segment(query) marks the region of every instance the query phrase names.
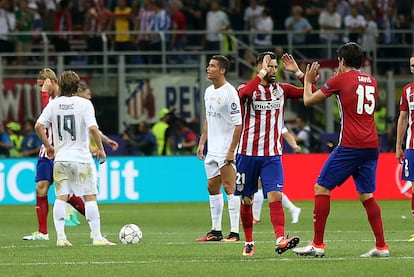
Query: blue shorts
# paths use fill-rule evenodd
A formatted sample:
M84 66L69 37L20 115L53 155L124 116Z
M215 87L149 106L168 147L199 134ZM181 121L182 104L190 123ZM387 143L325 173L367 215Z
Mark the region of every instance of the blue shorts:
M410 181L414 181L414 151L413 149L409 149L405 151L405 155L403 160L402 175L401 179L403 180Z
M357 190L362 193L371 193L375 191L376 187L376 173L379 151L378 149L364 149L350 148L338 146L334 150L330 155L328 159L325 163L317 180L318 184L330 190L334 189L337 186L341 185L351 176L353 177Z
M263 192L266 198L268 192L275 191L282 192L284 180L282 160L280 155L278 156L249 156L237 154L236 159L236 169L237 171L235 195L252 196L258 191L258 178L261 177Z
M41 157L39 157L37 162L37 166L35 180L36 182L45 180L49 181L53 184L53 170L54 160Z

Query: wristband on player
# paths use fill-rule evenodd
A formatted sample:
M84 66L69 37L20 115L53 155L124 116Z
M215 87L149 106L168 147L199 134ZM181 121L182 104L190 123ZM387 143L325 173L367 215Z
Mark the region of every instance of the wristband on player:
M303 73L300 69L294 73L296 75L294 76L301 77Z
M264 69L262 69L258 72L260 73L264 76L268 75L267 74L267 71Z

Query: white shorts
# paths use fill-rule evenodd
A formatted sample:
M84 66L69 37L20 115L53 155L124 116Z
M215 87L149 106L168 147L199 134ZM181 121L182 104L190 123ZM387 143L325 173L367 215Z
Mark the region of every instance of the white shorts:
M69 194L76 194L77 196L92 195L97 195L98 192L97 187L97 177L95 165L91 163L65 162L57 162L55 161L54 165L53 174L55 185L55 192L56 196L64 195Z
M204 163L207 179L211 179L212 178L220 175L220 170L225 164L226 155L222 155L222 156L207 154L205 158ZM233 167L235 168L235 166L233 163Z

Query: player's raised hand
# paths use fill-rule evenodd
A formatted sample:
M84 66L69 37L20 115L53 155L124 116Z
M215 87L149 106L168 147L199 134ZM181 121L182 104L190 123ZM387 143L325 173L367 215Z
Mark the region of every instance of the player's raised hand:
M45 91L49 93L50 94L51 94L52 88L52 81L50 79L46 79L43 81L42 90L43 91Z
M287 71L294 73L300 70L299 66L298 66L296 61L291 54L289 54L285 53L284 55L283 53L282 59L284 67Z
M306 70L304 80L306 82L315 83L320 78L319 73L320 64L316 61L311 64L309 64L306 66Z
M269 72L270 71L269 66L271 59L270 55L265 55L263 59L262 65L262 69L263 69L267 72Z

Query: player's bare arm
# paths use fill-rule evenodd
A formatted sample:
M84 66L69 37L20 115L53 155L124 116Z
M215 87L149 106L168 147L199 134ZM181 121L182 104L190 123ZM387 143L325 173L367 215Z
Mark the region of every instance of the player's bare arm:
M400 111L400 114L397 123L396 145L396 158L399 163L402 163L402 161L404 157L404 151L402 147L402 143L408 126L408 112L406 111Z
M101 138L103 143L104 143L111 147L112 150L115 151L119 148L119 144L115 141L111 139L107 136L101 132L100 131Z
M301 146L298 145L294 137L291 133L287 132L282 134L283 137L289 145L294 151L296 153L300 153L301 151Z
M199 142L197 149L197 156L200 160L204 160L204 156L203 151L204 153L204 148L207 138L208 128L207 124L207 120L205 119L203 126L202 132L200 137Z
M101 164L105 162L106 160L106 154L104 150L101 138L100 133L97 127L98 126L91 126L89 129L90 133L95 141L96 145L97 145L98 149L96 152L96 157L97 159Z
M228 151L226 155L225 162L228 165L234 163L235 157L234 157L236 149L237 146L239 142L242 129L242 125L236 125L234 130L231 144Z
M37 122L36 121L35 127L35 131L37 134L42 143L46 148L48 158L52 159L54 156L54 149L53 147L48 140L48 139L45 132L45 127L41 124Z

